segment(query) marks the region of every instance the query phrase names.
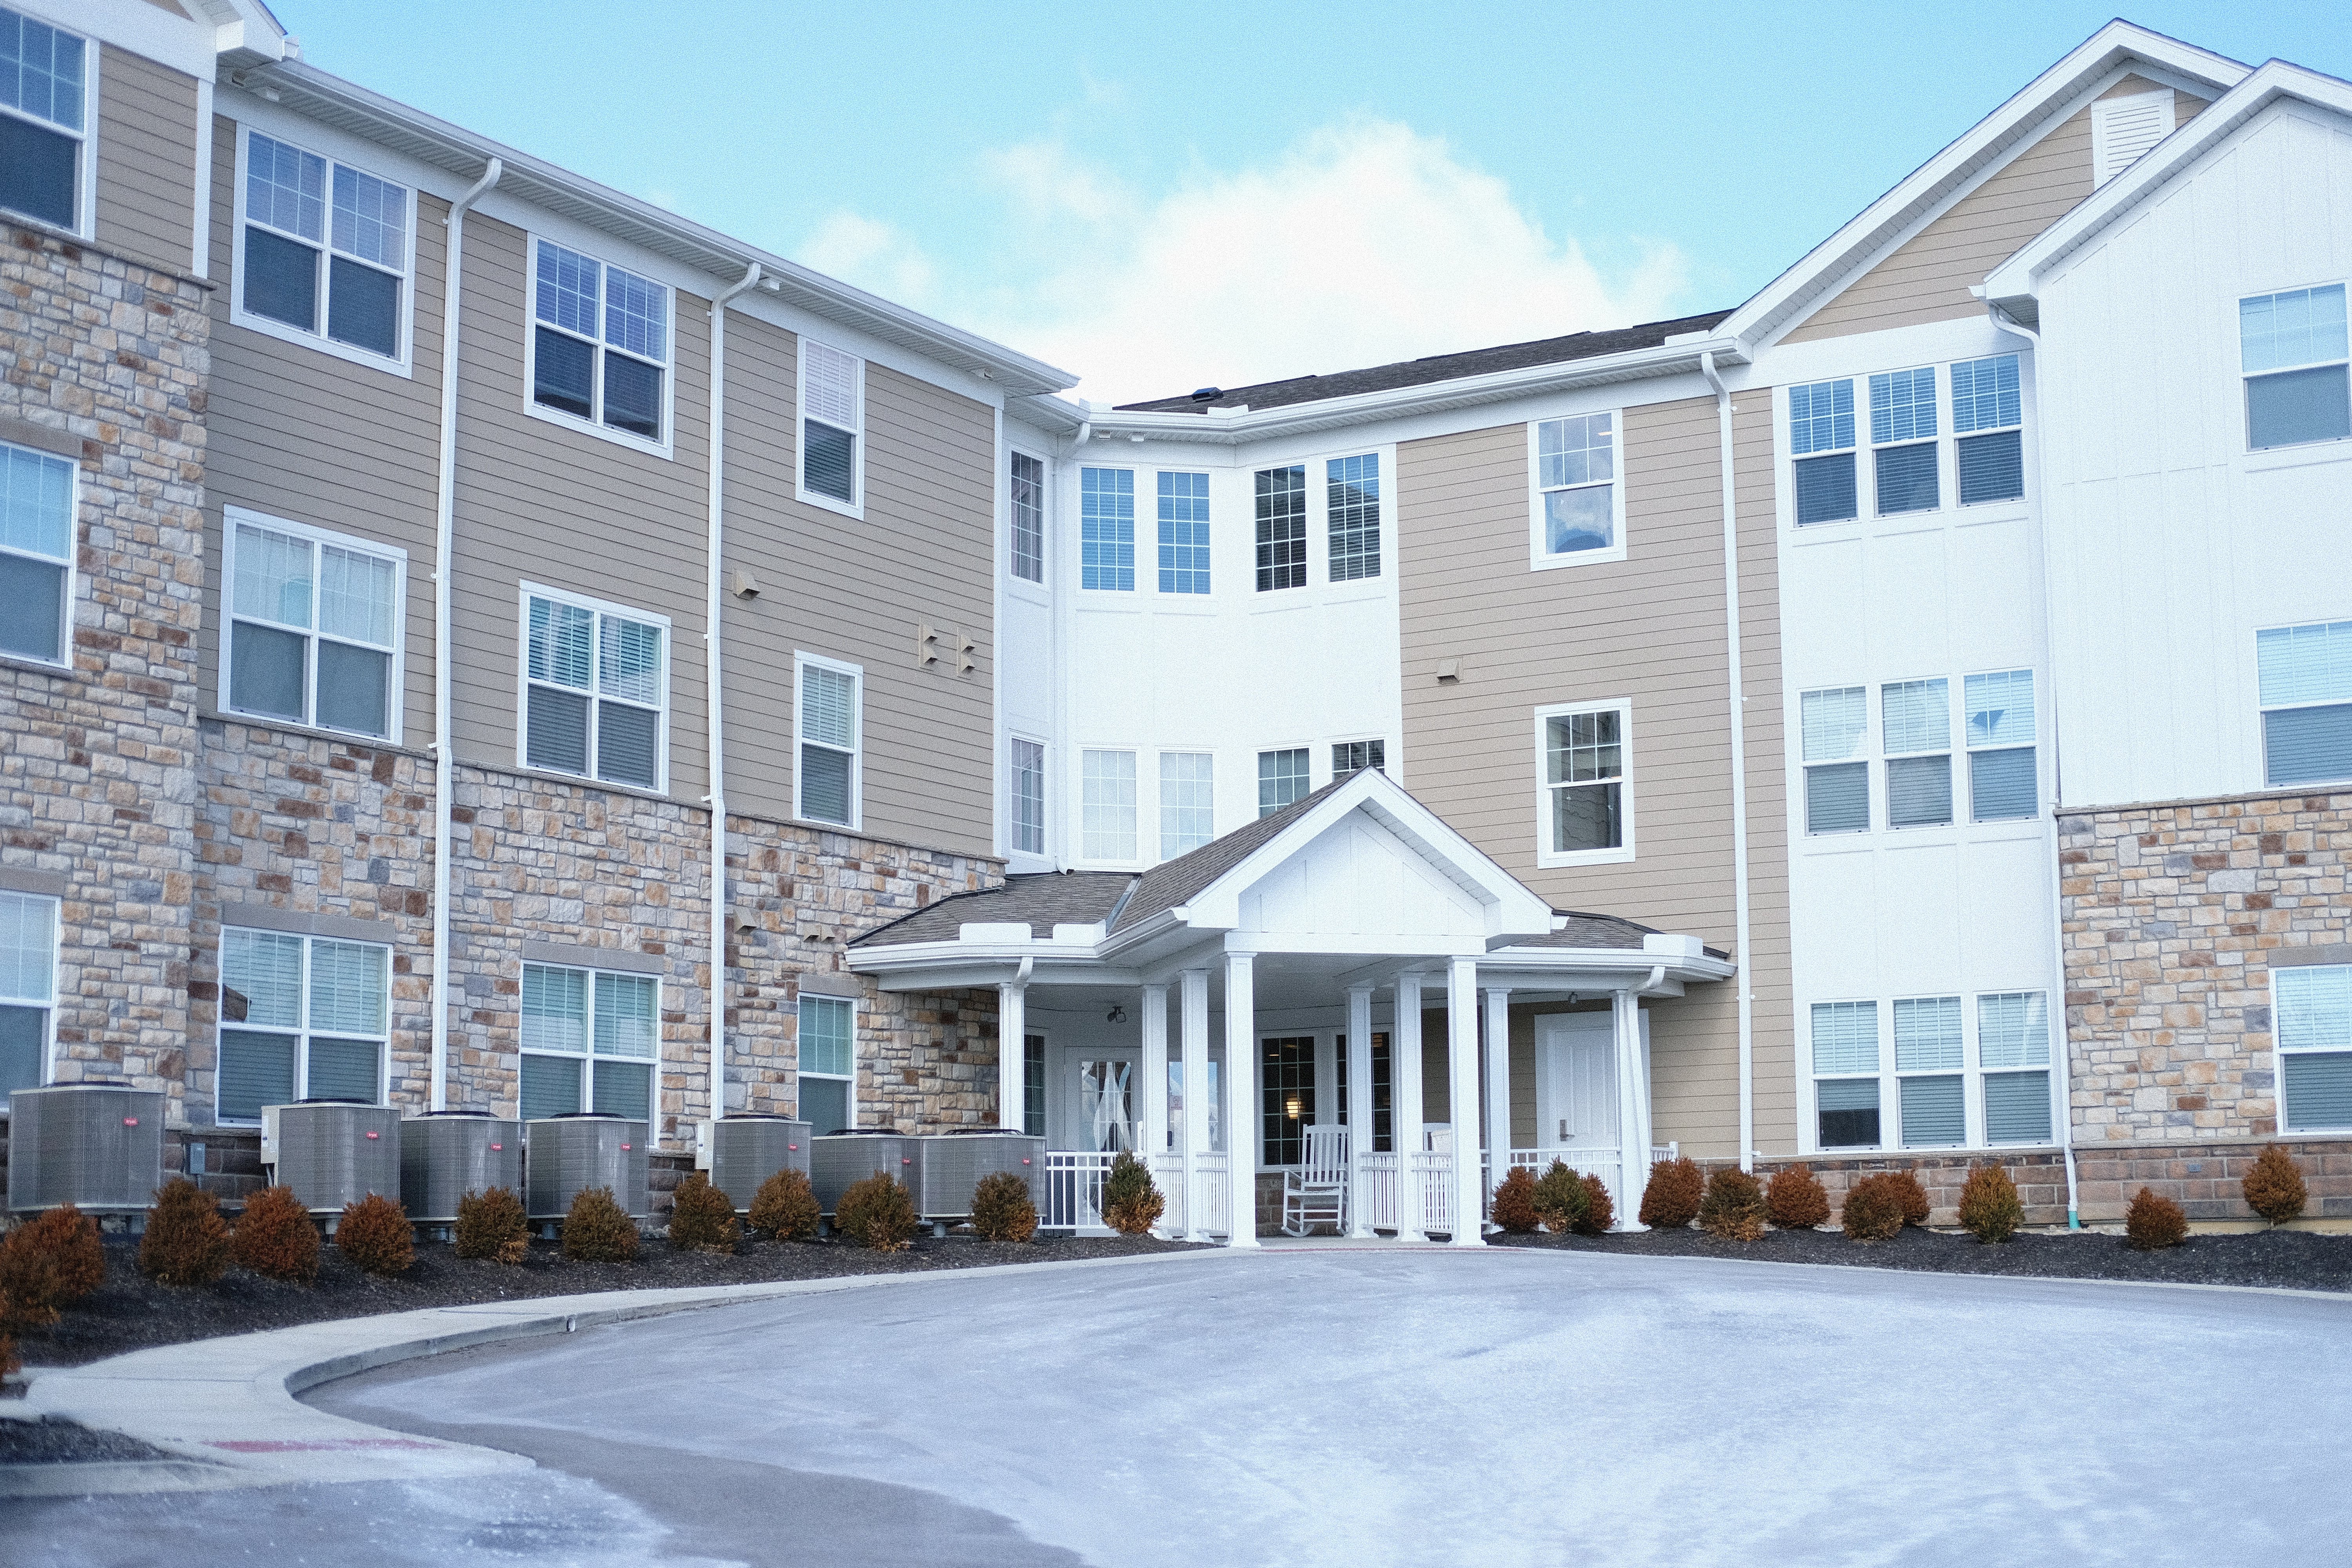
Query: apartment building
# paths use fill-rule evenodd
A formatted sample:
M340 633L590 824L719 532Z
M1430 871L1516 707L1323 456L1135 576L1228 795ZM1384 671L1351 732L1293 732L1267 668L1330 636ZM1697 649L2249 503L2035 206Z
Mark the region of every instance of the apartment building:
M1450 1233L1504 1164L1566 1158L1633 1192L1654 1152L1852 1173L1917 1162L1937 1187L1992 1155L2023 1173L2038 1217L2108 1217L2143 1180L2229 1218L2238 1164L2266 1141L2294 1143L2330 1211L2351 1204L2352 947L2340 849L2352 789L2352 608L2335 561L2352 524L2344 288L2352 262L2352 89L2280 61L2255 69L2121 22L2102 29L1736 310L1109 409L1066 397L1076 378L315 70L252 0L9 0L0 10L0 201L12 232L1 305L0 1086L114 1077L166 1091L181 1142L235 1140L266 1104L323 1094L525 1115L620 1110L675 1155L713 1113L793 1110L829 1126L1019 1126L1044 1135L1076 1180L1123 1147L1159 1162L1184 1230L1247 1243L1293 1170L1343 1152L1354 1230Z

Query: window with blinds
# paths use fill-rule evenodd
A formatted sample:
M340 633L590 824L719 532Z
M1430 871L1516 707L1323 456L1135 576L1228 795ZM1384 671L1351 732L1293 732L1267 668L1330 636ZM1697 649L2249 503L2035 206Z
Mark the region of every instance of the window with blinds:
M56 986L59 902L56 898L0 890L0 1100L15 1089L38 1087L46 1081Z
M247 132L244 148L244 223L238 236L238 310L246 323L279 335L303 334L325 348L340 345L389 360L403 359L412 205L409 188L258 132Z
M2033 679L2030 669L1969 675L1964 680L1965 724L1972 820L1979 822L2028 818L2039 816Z
M798 654L795 722L797 743L795 815L803 819L847 826L856 826L860 797L862 669Z
M1985 1142L1993 1145L2048 1143L2052 1139L2053 1123L2050 1071L2050 1038L2047 999L2042 992L1980 994L1978 998L1979 1063L1983 1070Z
M235 712L374 737L392 735L397 689L405 552L276 520L256 519L231 508L226 520L223 681L224 706Z
M1876 1002L1813 1003L1811 1009L1811 1046L1817 1117L1817 1145L1822 1149L1874 1147L1880 1142L1880 1048Z
M855 1127L854 1085L856 1057L855 1004L849 998L803 994L796 1005L798 1116L819 1135ZM1042 1109L1042 1095L1035 1100Z
M1931 366L1870 375L1868 382L1876 514L1882 517L1933 510L1940 506L1937 374Z
M1851 520L1859 516L1855 460L1856 429L1853 384L1850 379L1791 386L1789 393L1790 446L1795 492L1795 522L1801 526Z
M2352 620L2263 629L2257 632L2258 696L2263 724L2265 782L2273 786L2352 778Z
M383 1104L389 1032L390 948L384 945L229 927L223 930L219 951L220 997L215 1082L215 1118L224 1122L257 1122L264 1106L308 1099L341 1099Z
M2352 1130L2352 965L2273 967L2271 972L2283 1091L2282 1128L2289 1131L2326 1131Z
M83 232L83 166L95 106L90 103L88 39L9 9L0 8L0 206L70 232Z
M2025 494L2022 469L2022 413L2020 356L2011 354L1958 363L1951 367L1954 430L1960 504L1964 506L2021 499Z
M1130 751L1087 749L1081 753L1081 855L1087 860L1128 863L1137 858L1138 818L1136 753Z
M591 1110L649 1121L659 1049L659 982L653 976L526 963L522 973L520 1081L520 1114L525 1121Z
M1804 692L1800 700L1807 833L1819 835L1867 831L1871 826L1869 766L1863 752L1868 709L1867 688L1852 687Z
M1339 582L1378 578L1381 573L1381 483L1379 455L1375 453L1327 460L1327 507L1329 581Z
M64 458L0 443L0 654L56 665L67 664L70 639L71 582L75 535L76 465Z
M525 672L523 753L526 766L651 790L666 788L667 622L541 589L525 593Z
M670 344L670 291L666 286L543 239L534 239L531 380L533 407L581 420L598 431L614 431L656 444L665 439Z
M1902 1142L1905 1147L1963 1146L1967 1142L1964 1069L1966 1065L1959 996L1896 999L1893 1005L1896 1070L1900 1079Z
M2352 370L2345 285L2340 283L2241 299L2240 319L2248 447L2256 450L2352 437Z
M1948 825L1953 819L1950 725L1948 679L1937 678L1884 684L1881 689L1882 746L1886 761L1887 818L1890 827Z
M801 486L804 497L854 508L861 504L862 479L859 448L862 437L862 410L865 367L863 360L811 338L801 341L800 374L802 426Z

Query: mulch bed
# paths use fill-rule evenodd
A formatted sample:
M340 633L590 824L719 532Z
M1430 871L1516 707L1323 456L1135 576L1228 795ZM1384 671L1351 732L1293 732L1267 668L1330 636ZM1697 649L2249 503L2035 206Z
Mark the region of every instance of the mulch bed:
M124 1461L146 1461L177 1457L122 1434L88 1427L57 1415L30 1419L0 1416L0 1464Z
M1727 1242L1694 1228L1599 1236L1490 1235L1489 1244L1631 1255L1724 1258L1790 1263L1832 1264L1934 1272L2084 1279L2246 1286L2352 1291L2352 1236L2292 1230L2196 1235L2174 1247L2147 1253L2131 1248L2121 1236L2087 1231L2070 1234L2021 1233L2007 1243L1988 1246L1967 1235L1908 1227L1892 1241L1867 1245L1848 1241L1839 1230L1770 1231L1754 1243Z

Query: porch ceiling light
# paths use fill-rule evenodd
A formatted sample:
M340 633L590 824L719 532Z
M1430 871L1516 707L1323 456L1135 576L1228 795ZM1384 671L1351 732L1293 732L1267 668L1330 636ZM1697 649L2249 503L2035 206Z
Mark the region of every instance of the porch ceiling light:
M1112 1024L1120 1024L1127 1021L1127 1016L1122 1005L1113 1004L1106 1016L1107 1022Z

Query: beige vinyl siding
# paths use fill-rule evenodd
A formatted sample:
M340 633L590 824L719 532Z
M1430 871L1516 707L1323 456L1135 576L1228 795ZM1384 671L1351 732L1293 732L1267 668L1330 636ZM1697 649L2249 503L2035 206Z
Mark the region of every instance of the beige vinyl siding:
M198 110L196 79L142 57L105 45L100 61L95 236L98 243L184 274L192 272Z
M446 204L427 195L418 197L413 374L404 376L232 324L236 128L225 115L215 121L211 276L225 282L212 296L212 370L206 476L205 626L201 647L201 688L218 710L223 507L232 505L405 549L406 556L403 743L420 749L430 742L433 722L432 662L438 398Z
M1840 290L1781 341L1795 342L1979 315L1985 308L1968 289L2093 192L2091 111L2087 107L2045 134L1885 259ZM2100 96L2104 99L2156 90L2158 85L2134 75ZM2176 92L2175 124L2184 123L2205 107L2205 100Z

